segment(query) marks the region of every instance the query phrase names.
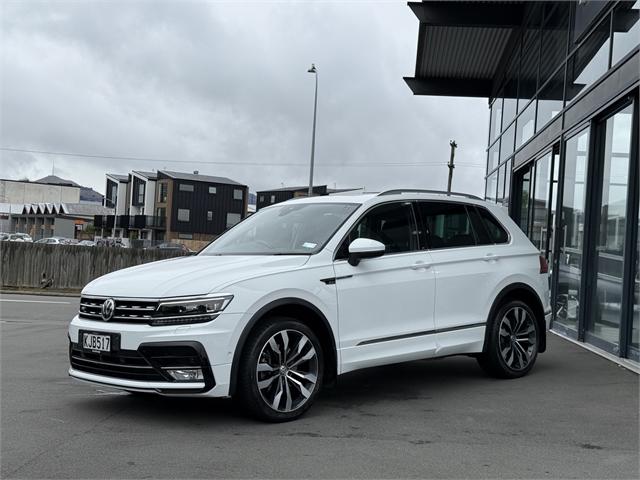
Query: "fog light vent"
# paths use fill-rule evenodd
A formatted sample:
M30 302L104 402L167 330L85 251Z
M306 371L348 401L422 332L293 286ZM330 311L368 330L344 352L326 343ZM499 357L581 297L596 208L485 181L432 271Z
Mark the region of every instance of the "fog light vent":
M204 379L202 369L199 368L195 369L166 369L167 373L175 380L184 382L203 381Z

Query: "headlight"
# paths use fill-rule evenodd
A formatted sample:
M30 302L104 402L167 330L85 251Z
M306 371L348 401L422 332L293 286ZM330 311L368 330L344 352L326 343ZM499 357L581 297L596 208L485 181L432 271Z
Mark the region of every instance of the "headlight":
M160 301L157 309L152 316L150 324L154 326L202 323L210 321L217 317L218 314L223 311L233 298L233 295L221 294L198 297L190 297L190 298Z

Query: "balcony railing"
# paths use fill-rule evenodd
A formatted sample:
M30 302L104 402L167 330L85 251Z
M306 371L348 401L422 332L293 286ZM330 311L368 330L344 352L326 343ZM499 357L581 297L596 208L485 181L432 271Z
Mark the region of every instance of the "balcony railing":
M106 216L94 216L94 226L97 228L110 228L133 229L166 229L166 217L158 216L134 215L121 215L119 216L110 215Z

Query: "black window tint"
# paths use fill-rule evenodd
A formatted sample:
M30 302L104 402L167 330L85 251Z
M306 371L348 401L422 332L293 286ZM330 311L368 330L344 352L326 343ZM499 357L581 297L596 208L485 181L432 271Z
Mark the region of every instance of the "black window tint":
M489 234L493 243L508 243L508 234L499 222L495 218L493 215L483 208L477 208L484 222L485 227Z
M348 254L348 245L357 238L367 238L379 241L385 245L387 253L398 253L418 250L418 238L413 219L411 205L407 203L386 204L376 207L368 213L357 223L341 246L337 258L346 258Z
M427 228L429 247L433 249L470 246L476 245L473 228L464 204L432 202L419 202L419 206L421 217Z
M472 206L468 206L467 209L469 215L471 219L471 221L478 245L486 245L494 243L492 238L487 230L483 221L481 217L476 208Z

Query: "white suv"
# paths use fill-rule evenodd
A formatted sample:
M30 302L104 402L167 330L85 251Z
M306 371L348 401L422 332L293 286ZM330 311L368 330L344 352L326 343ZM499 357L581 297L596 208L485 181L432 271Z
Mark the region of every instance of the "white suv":
M255 416L272 422L297 418L309 408L323 385L333 382L337 376L357 369L419 359L465 354L476 357L487 373L509 379L527 374L545 348L550 309L546 261L502 208L468 196L393 190L376 195L318 197L293 200L265 208L231 229L195 256L170 259L117 271L92 281L82 290L79 313L69 325L71 377L134 392L217 397L236 396Z

